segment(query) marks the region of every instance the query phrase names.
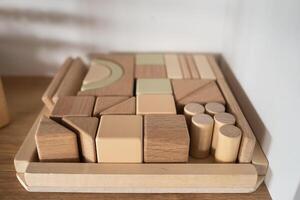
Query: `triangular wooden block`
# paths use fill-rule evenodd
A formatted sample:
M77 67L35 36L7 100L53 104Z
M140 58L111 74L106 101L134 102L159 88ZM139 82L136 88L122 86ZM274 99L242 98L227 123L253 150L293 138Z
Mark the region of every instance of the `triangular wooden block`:
M101 97L98 97L95 104L93 115L95 116L99 116L101 112L102 112L107 109L129 98L130 97L122 96L105 96Z
M172 84L174 92L175 99L178 101L179 100L183 98L192 93L198 89L204 86L210 82L210 80L172 80Z
M102 112L101 111L101 115L115 114L116 115L125 114L129 115L131 114L135 114L136 112L135 108L136 106L136 98L134 97L132 97L107 109Z
M63 161L79 161L79 157L77 139L76 133L75 133L54 121L44 116L41 120L36 133L35 137L37 148L38 154L40 161L56 161L54 162Z
M95 139L99 121L98 118L94 117L65 117L64 116L63 121L69 125L79 133L81 148L82 155L85 162L97 162L96 158Z

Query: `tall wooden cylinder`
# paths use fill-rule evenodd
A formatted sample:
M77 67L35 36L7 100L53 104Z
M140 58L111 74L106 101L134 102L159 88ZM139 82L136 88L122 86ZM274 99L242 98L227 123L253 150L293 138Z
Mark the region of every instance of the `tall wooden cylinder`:
M205 106L206 113L212 116L212 118L215 114L220 113L226 112L225 111L225 106L223 104L215 102L209 102L211 103L207 103Z
M7 104L5 96L3 87L1 77L0 80L0 127L2 127L8 124L10 120L9 114L8 111Z
M214 121L212 117L210 115L204 114L196 114L196 115L192 117L191 129L190 136L190 154L192 157L199 158L204 158L208 156L210 151L212 135Z
M227 125L234 125L235 123L235 118L232 114L226 113L217 113L214 117L214 125L213 136L211 150L212 150L212 154L216 153L215 152L216 147L219 133L219 130L222 126Z
M242 133L240 129L237 127L233 125L225 125L220 128L219 133L218 140L215 153L215 160L218 162L224 162L228 163L236 161L239 149L241 138Z
M194 115L202 113L204 113L205 109L201 104L197 103L190 103L186 105L185 105L184 109L184 113L186 120L189 130L190 130L191 123L191 119Z

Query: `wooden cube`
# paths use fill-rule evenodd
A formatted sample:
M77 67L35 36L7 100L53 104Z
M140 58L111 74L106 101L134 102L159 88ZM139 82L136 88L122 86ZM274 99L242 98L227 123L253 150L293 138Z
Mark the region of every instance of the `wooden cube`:
M171 83L169 79L137 79L136 94L136 95L145 94L172 94L172 90Z
M38 156L40 161L55 162L70 162L79 161L79 155L77 139L76 133L75 133L54 121L46 117L42 117L36 133L35 138L37 148Z
M101 118L96 138L96 142L97 156L98 162L103 163L141 163L143 160L143 123L142 116L132 115L105 115L101 117Z
M184 115L145 115L144 118L144 162L187 162L189 153L189 135Z
M136 113L141 115L148 114L176 114L176 109L175 102L173 96L173 95L166 94L154 95L150 94L146 94L144 95L138 95L137 98L137 104Z

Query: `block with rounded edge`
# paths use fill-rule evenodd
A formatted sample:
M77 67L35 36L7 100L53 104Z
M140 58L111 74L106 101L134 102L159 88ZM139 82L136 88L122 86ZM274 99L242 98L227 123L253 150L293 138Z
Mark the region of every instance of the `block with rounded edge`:
M145 94L172 94L172 90L171 83L169 79L137 79L136 91L136 95Z

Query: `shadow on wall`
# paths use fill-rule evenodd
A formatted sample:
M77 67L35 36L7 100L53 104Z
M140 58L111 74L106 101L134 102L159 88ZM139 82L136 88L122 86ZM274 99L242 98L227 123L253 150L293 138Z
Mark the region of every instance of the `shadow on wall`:
M300 181L298 184L297 190L293 199L295 200L299 200L300 198Z
M93 18L70 14L52 12L48 12L32 10L21 10L0 8L0 26L3 28L0 32L0 74L14 74L22 67L26 67L25 74L32 75L39 74L48 75L54 73L53 69L59 67L59 66L67 56L84 56L85 52L98 51L106 48L97 47L92 44L80 40L64 40L69 37L67 36L62 37L64 33L59 31L69 27L74 30L75 38L86 37L81 35L80 30L84 29L87 30L95 26L106 26L102 23L96 22Z

